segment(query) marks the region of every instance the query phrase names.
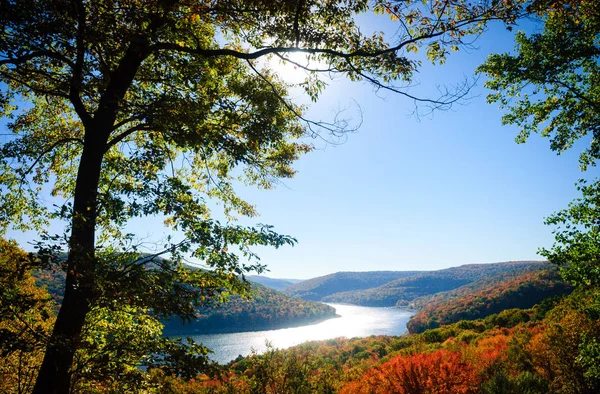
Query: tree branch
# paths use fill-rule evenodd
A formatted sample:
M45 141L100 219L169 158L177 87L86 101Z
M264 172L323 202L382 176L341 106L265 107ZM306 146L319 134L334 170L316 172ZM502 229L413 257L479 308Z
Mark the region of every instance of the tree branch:
M78 26L76 34L76 61L72 68L73 71L70 85L69 98L74 107L75 110L85 126L89 124L92 119L90 115L87 111L81 99L80 94L81 86L83 78L83 69L85 50L85 46L84 39L86 31L86 22L85 7L82 1L78 1L75 6L77 8L78 18Z
M313 130L312 126L314 126L328 131L337 137L345 131L344 127L340 127L335 124L320 122L313 121L304 117L283 98L277 91L276 87L263 75L258 71L250 61L247 61L250 67L264 82L268 84L271 90L276 96L279 101L300 120L307 124L308 129L312 132L312 136L317 136L321 134ZM351 131L355 130L359 127L357 127L350 130ZM325 142L331 143L331 141L327 141Z
M82 140L78 138L70 137L71 138L66 138L59 140L54 143L49 147L40 153L33 163L31 165L22 175L22 180L30 173L37 164L45 155L49 153L57 147L65 143L70 142L78 142L84 144Z
M139 124L128 129L115 137L107 143L106 147L106 151L107 151L113 146L120 142L130 135L138 131L143 130L148 130L149 126L145 124Z
M400 50L404 47L419 41L435 38L443 35L451 31L456 31L465 26L497 18L486 18L484 14L480 16L457 23L451 28L432 33L424 34L405 40L394 46L387 48L374 51L368 51L363 49L347 52L326 48L277 47L267 47L259 49L253 52L243 52L226 48L211 49L197 48L191 48L176 43L160 42L150 46L151 51L169 50L179 52L193 54L207 57L228 56L245 60L254 60L267 55L278 53L295 53L318 54L327 54L336 57L347 59L358 57L375 57Z
M445 107L457 102L466 96L470 90L470 87L463 89L460 93L453 95L449 93L443 94L442 97L449 95L450 99L446 101L439 99L436 100L417 97L410 94L396 87L382 83L378 80L367 75L359 70L352 64L350 60L347 60L349 67L356 73L374 85L378 88L385 89L404 96L413 100L413 101L433 104L433 108L437 109Z
M560 80L551 78L547 81L550 83L554 83L563 87L574 95L581 100L584 101L594 108L596 111L600 111L600 105L596 102L582 94L581 92L574 87L565 83Z
M3 60L0 60L0 65L15 65L15 66L26 63L31 60L38 58L42 58L47 57L64 62L68 65L72 67L75 65L67 58L51 51L39 50L19 57L13 58L7 58Z

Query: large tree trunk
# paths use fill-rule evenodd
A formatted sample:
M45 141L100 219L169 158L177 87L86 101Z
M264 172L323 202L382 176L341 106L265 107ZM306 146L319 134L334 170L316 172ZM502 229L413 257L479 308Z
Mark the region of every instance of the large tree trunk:
M95 230L97 211L97 194L102 162L106 144L105 133L87 131L77 177L73 210L72 227L67 264L66 284L64 297L33 392L35 394L47 393L58 394L66 394L70 392L71 370L75 352L79 347L81 332L87 314L94 299L95 287Z
M136 40L132 41L116 69L108 77L109 84L99 102L98 108L92 120L85 125L84 146L77 175L74 199L71 236L69 246L65 294L38 376L33 394L68 394L70 390L73 359L80 342L82 329L96 292L95 273L95 232L97 213L97 197L103 157L109 145L108 141L119 109L119 103L125 96L140 66L149 54L149 41L144 37L140 37Z

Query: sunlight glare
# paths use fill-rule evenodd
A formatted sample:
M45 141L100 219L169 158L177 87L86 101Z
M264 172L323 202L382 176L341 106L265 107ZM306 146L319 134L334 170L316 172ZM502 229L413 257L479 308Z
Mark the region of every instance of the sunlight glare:
M302 67L313 69L322 69L326 68L326 64L316 60L309 60L306 54L302 53L290 53L285 56L290 61L286 61L276 56L271 57L267 62L267 66L285 82L289 84L297 84L301 83L306 79L308 72L304 69Z

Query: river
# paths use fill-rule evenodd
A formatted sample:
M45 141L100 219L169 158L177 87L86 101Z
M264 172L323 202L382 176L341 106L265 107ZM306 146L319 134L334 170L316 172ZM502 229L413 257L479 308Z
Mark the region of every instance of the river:
M266 350L266 341L270 342L275 348L287 348L307 341L318 340L324 340L339 337L364 337L372 335L384 335L397 336L406 332L406 324L413 313L408 311L396 308L364 307L351 305L329 304L335 308L339 318L333 318L317 324L299 327L275 330L249 332L197 335L192 337L196 341L202 343L214 352L210 358L223 364L234 359L239 355L247 356L254 350L260 353Z

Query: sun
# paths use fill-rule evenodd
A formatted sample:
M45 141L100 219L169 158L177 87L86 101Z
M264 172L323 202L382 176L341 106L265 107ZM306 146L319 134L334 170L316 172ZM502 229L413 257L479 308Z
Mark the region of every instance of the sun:
M307 69L321 70L325 68L325 64L317 60L311 59L304 53L290 53L285 54L285 58L274 56L269 59L266 64L268 68L277 75L285 82L291 84L297 84L303 82L306 78L308 74Z

